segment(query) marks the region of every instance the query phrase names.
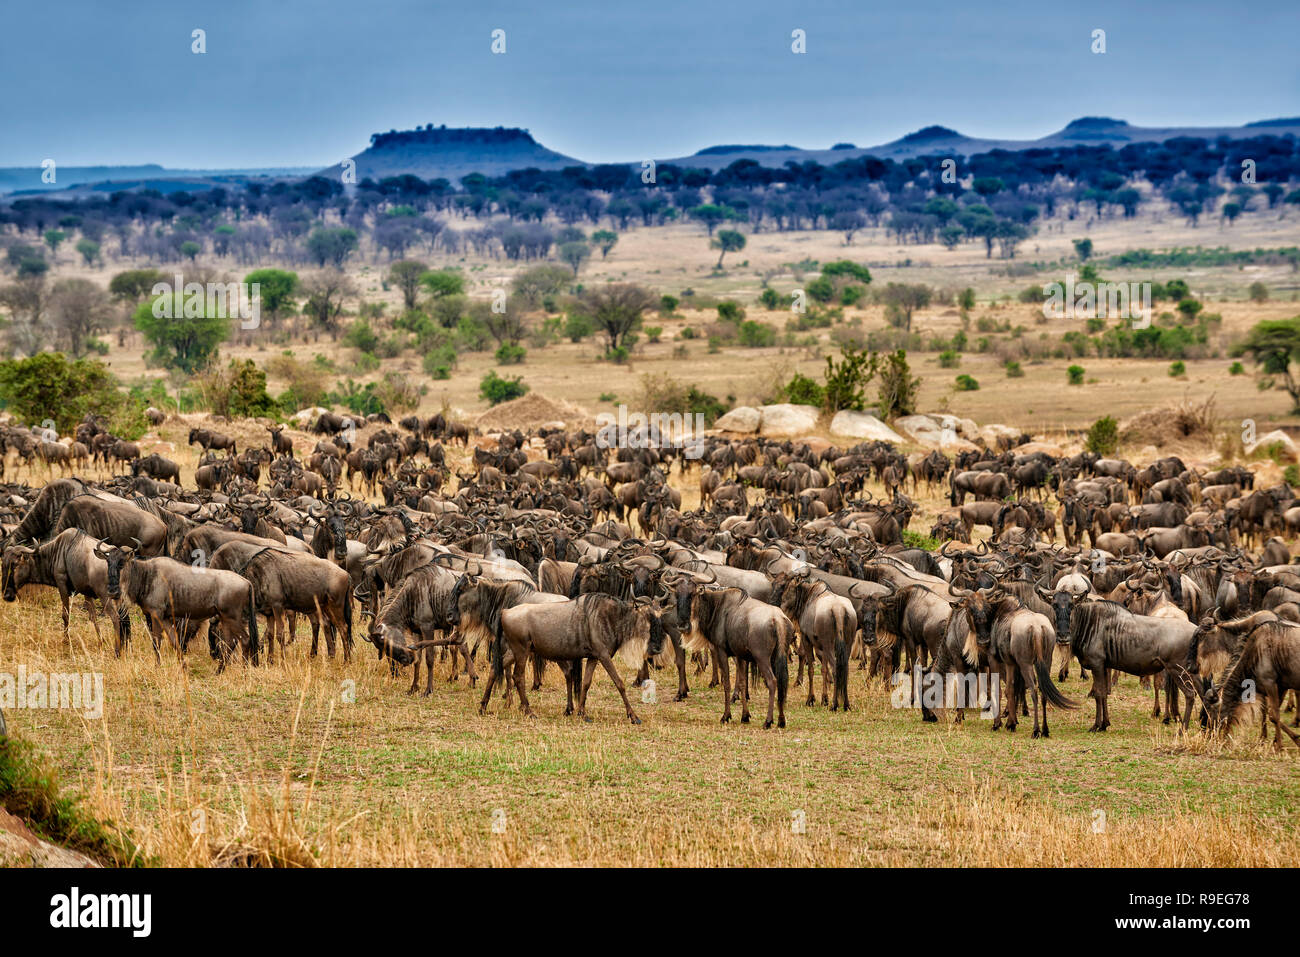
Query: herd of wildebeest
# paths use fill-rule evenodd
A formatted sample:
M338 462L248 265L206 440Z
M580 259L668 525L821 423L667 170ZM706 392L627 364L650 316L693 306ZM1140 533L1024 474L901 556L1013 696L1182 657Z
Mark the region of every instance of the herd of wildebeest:
M328 654L350 661L356 626L393 670L412 666L411 692L432 693L434 665L449 660L449 680L477 681L476 657L485 650L487 671L480 712L499 683L507 705L516 690L524 713L549 661L565 676L568 713L586 717L586 695L598 665L609 674L633 723L639 723L614 657L637 670L637 685L675 665L678 702L708 669L728 722L734 700L749 721L749 682L762 680L768 692L765 726L783 725L792 662L809 705L821 704L848 712L851 664L895 686L891 699L929 721L973 707L1009 731L1033 708L1033 736L1049 736L1047 708L1077 708L1060 688L1074 659L1091 686L1095 732L1110 726L1108 698L1121 674L1137 676L1153 690L1152 714L1188 727L1195 706L1206 733L1222 733L1256 698L1263 707L1260 734L1280 747L1285 698L1300 688L1300 572L1285 543L1300 526L1300 501L1286 484L1256 490L1254 471L1234 466L1201 473L1171 455L1144 468L1091 453L1060 456L1021 441L993 449L905 454L884 441L843 449L812 442L708 434L685 442L644 429L628 434L545 428L484 436L441 415L391 420L322 413L309 424L314 448L297 448L281 426L268 426L265 445L239 450L233 436L192 428L187 439L202 449L192 488L182 486L179 464L116 437L90 415L66 438L46 429L0 426L5 461L44 485L0 485L4 600L35 584L59 590L66 636L71 599L82 595L97 635L105 615L119 656L131 637L130 605L137 605L158 657L165 639L183 664L188 643L203 632L220 672L236 657L273 666L306 617L314 656L323 629ZM906 535L922 485L951 499L926 536ZM681 487L698 483L700 506L683 512Z

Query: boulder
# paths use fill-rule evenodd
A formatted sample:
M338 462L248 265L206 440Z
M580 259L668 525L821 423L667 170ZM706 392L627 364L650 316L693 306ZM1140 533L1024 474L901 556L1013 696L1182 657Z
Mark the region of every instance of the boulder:
M1294 463L1300 461L1300 450L1293 439L1287 433L1280 430L1275 430L1258 437L1256 442L1246 447L1246 455L1254 455L1258 451L1267 452L1271 446L1278 445L1282 447L1280 457Z
M320 407L311 407L302 409L292 415L290 419L298 428L305 429L322 414L330 410Z
M832 446L831 442L821 437L809 435L799 437L794 440L794 445L806 445L814 454L819 454Z
M868 413L849 410L840 410L833 418L830 424L831 434L862 440L900 443L904 441L902 437L877 417Z
M761 410L761 421L758 432L765 436L795 436L807 433L815 429L821 411L816 406L789 404L764 405Z
M759 409L743 406L739 406L720 417L714 424L714 429L720 431L742 433L755 433L759 431L762 415Z
M1044 442L1028 442L1016 447L1013 451L1017 454L1021 454L1026 455L1038 453L1042 453L1057 459L1066 457L1066 451L1059 446Z

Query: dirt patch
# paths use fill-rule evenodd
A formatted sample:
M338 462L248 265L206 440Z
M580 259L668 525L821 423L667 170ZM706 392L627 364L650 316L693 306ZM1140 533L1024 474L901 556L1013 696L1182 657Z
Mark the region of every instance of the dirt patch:
M562 421L567 429L595 429L595 419L585 408L560 400L552 399L537 393L531 393L520 398L499 404L480 415L474 423L481 432L491 432L509 429L534 429L546 423Z

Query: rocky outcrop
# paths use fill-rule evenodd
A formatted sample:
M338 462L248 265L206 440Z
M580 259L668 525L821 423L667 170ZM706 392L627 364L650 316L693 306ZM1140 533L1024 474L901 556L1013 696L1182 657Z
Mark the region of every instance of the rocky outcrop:
M904 441L902 437L877 417L868 413L849 410L842 410L833 417L830 426L831 434L859 440L900 443Z
M792 437L810 432L815 429L821 412L816 406L789 404L774 404L761 407L761 421L759 429L760 434L765 436Z

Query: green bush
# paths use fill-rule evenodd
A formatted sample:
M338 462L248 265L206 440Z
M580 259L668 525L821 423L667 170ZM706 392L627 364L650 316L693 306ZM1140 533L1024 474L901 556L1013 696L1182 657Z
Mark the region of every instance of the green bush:
M956 368L960 363L960 356L956 351L949 349L939 353L938 360L941 368Z
M504 343L496 350L495 357L498 364L505 365L522 364L526 356L526 349L516 344L508 343Z
M1067 368L1067 380L1069 385L1079 385L1083 384L1085 372L1084 368L1078 365L1072 365Z
M977 391L979 388L979 382L968 374L961 374L956 377L955 383L958 391Z
M825 401L825 390L821 385L811 378L796 372L790 380L781 390L782 398L789 403L818 406L822 407Z
M1177 360L1170 364L1168 372L1170 377L1180 378L1186 376L1186 368L1185 363L1181 360Z
M738 323L744 319L746 313L743 307L738 303L732 300L725 300L717 304L717 312L720 321Z
M1243 364L1239 361L1233 361L1229 367L1228 371L1231 376L1238 376L1244 374L1245 370Z
M741 345L752 348L767 347L775 345L776 339L776 329L769 324L750 320L741 323L739 329L739 341Z
M1005 370L1007 378L1016 378L1023 377L1025 374L1019 361L1013 360L1007 360L1005 364Z
M480 381L479 395L492 406L521 397L529 392L529 387L521 381L521 377L502 378L494 370L490 370Z
M590 319L584 315L571 312L566 319L564 329L564 334L572 342L577 343L593 333L594 329Z
M781 296L773 289L768 287L763 289L758 298L759 303L765 307L769 311L777 309L781 303Z
M1300 465L1292 464L1286 467L1283 471L1283 478L1286 483L1293 487L1300 485Z
M692 326L686 326L679 332L679 338L689 340L697 338L699 334Z
M1118 447L1118 426L1116 420L1110 416L1105 416L1096 420L1089 429L1085 442L1085 448L1089 451L1100 456L1111 456Z
M26 359L0 361L0 404L20 422L36 425L51 419L60 433L70 433L87 413L106 416L112 431L127 439L137 439L147 430L148 424L144 417L145 401L120 391L117 381L104 364L94 359L69 360L63 353L40 352Z
M672 315L680 303L679 299L671 295L665 294L660 297L658 309L661 314L666 315Z
M450 379L451 373L457 362L457 357L454 349L449 345L444 345L433 349L423 357L422 363L425 373L431 378L437 380L445 380Z

